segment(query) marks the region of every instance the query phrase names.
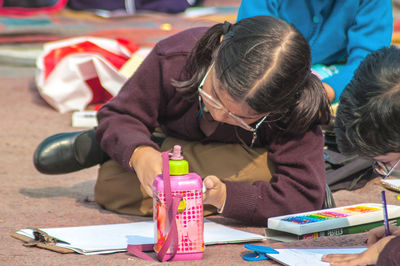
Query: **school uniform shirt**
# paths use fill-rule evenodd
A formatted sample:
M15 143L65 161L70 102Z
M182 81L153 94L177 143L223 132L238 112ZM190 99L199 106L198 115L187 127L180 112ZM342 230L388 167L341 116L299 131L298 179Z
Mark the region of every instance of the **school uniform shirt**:
M346 61L344 65L338 66L339 72L322 80L335 90L335 102L337 102L343 90L353 77L354 72L366 55L380 48L390 46L393 28L392 0L275 0L242 0L237 17L238 21L248 17L263 15L276 17L291 23L303 34L310 44L313 64L333 65Z
M380 254L376 265L379 266L399 266L400 264L400 236L397 236L388 242Z
M160 127L167 136L190 141L229 143L241 143L238 136L246 143L250 145L252 137L252 132L221 122L212 134L206 136L200 128L199 115L199 104L197 96L193 101L184 99L171 84L171 80L187 80L182 71L189 53L197 41L205 32L208 28L194 28L179 33L160 41L145 59L134 74L121 89L118 95L113 98L98 111L98 127L96 131L96 137L104 151L113 159L129 170L133 171L129 166L129 161L135 148L141 145L145 145L160 149L151 139L151 134L156 127ZM322 207L325 188L325 165L323 155L323 136L320 126L311 127L306 133L295 136L290 139L283 138L281 133L273 124L263 123L257 130L258 137L255 143L255 147L264 147L268 149L269 159L276 167L271 183L259 181L249 184L234 182L225 182L227 191L227 199L222 213L224 216L263 226L266 226L266 218L286 214L317 209Z

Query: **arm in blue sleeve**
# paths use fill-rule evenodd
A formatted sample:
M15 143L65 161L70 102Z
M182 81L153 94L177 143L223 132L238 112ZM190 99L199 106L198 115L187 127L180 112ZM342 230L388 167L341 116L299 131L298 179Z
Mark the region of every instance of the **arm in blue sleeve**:
M329 84L335 91L335 103L340 99L340 96L345 87L351 80L355 71L363 59L371 52L390 45L392 36L393 26L392 4L391 0L366 0L361 3L359 11L355 19L353 26L348 29L348 43L347 50L348 56L346 64L340 69L339 73L323 80L325 82Z
M265 16L271 16L278 17L278 8L280 0L242 0L239 9L237 17L237 21L239 21L245 18L256 16L264 15Z

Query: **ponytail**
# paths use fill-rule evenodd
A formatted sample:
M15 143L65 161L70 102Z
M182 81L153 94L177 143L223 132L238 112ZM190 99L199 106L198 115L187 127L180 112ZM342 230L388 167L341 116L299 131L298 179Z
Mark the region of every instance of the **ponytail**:
M328 124L331 118L330 105L327 95L322 83L318 77L311 73L305 81L303 86L298 93L298 98L295 105L287 116L285 123L285 131L289 134L298 134L306 131L315 124Z

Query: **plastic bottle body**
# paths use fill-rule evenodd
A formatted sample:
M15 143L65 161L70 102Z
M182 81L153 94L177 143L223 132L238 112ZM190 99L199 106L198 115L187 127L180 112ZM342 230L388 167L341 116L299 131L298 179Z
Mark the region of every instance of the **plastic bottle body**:
M172 196L180 195L184 198L180 203L176 217L178 236L178 247L177 252L172 261L185 260L195 260L202 259L204 251L204 233L202 193L202 180L200 176L195 173L189 173L185 175L170 175ZM165 204L166 202L164 190L164 181L162 175L158 175L155 179L153 185L153 216L155 228L155 243L154 248L156 253L159 252L168 235L169 229L169 224ZM169 252L167 252L167 258Z

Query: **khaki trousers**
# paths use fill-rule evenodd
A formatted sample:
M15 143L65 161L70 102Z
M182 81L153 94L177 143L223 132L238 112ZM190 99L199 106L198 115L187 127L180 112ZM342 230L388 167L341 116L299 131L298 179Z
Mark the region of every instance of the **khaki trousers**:
M273 167L267 157L268 154L265 148L250 148L240 144L234 144L212 143L204 145L198 142L190 142L168 137L164 141L161 148L162 151L170 150L173 146L177 144L181 145L184 158L189 162L190 172L195 172L203 178L209 175L214 175L225 181L241 182L250 184L259 180L270 182ZM152 216L152 198L147 195L135 173L124 169L120 164L110 159L99 168L98 177L95 187L95 199L98 204L104 208L118 213L125 214L145 216ZM204 214L208 215L216 213L216 208L212 206L204 206Z

